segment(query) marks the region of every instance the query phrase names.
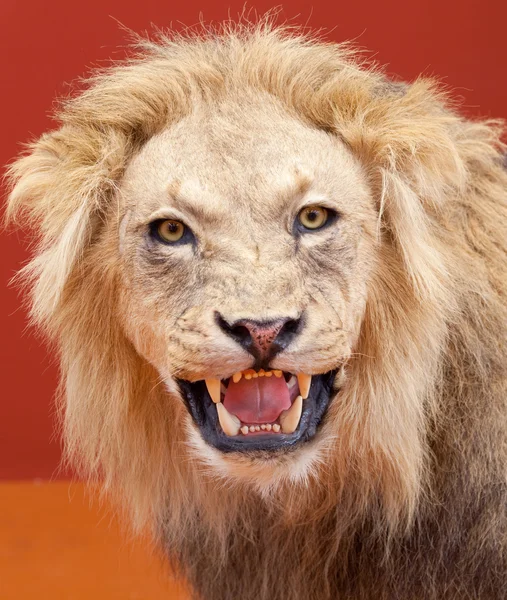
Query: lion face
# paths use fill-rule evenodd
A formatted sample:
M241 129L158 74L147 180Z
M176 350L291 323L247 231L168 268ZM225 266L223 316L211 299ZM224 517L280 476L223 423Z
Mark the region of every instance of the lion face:
M260 96L232 98L217 106L201 106L184 119L151 139L129 164L120 185L122 213L119 248L122 271L120 309L125 331L138 352L156 368L166 387L180 396L187 408L190 431L222 452L275 451L299 446L316 435L337 387L333 385L338 371L343 382L344 366L354 349L364 311L376 216L364 172L345 145L336 137L296 119L272 100Z

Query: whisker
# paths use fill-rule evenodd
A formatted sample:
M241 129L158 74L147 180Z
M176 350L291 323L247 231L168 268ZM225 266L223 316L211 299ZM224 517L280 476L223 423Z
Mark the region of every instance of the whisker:
M378 358L376 356L372 356L362 353L354 352L356 353L351 353L349 356L349 358L365 357L367 358L374 359Z

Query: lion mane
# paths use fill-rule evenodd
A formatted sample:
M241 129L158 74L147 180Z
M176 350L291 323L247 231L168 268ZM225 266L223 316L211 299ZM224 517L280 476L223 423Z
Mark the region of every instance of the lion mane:
M41 136L10 167L9 218L36 228L40 242L33 259L20 274L29 290L32 320L56 344L61 362L60 405L67 460L117 499L136 528L149 525L175 567L189 581L196 596L210 600L367 598L386 599L498 599L507 597L507 260L507 175L503 164L502 122L474 121L460 116L445 93L433 81L421 78L408 85L391 81L376 67L362 62L348 46L327 43L296 31L265 23L233 26L184 36L159 32L155 40L139 40L137 55L91 76L82 92L60 104L57 129ZM118 243L121 218L117 193L126 167L153 136L185 119L196 103L213 104L244 88L267 94L303 122L342 141L361 165L375 204L377 219L373 265L360 332L339 393L330 406L318 435L326 442L301 451L296 464L282 454L274 460L244 456L203 456L203 445L189 443L188 415L176 391L160 386L157 370L139 354L124 332L120 303Z

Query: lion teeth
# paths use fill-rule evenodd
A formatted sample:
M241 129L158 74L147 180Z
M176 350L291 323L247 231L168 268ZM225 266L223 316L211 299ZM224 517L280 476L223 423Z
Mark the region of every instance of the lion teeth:
M274 375L278 378L282 377L283 372L280 370L273 370Z
M282 432L288 434L293 433L297 428L299 424L302 412L303 400L302 396L298 395L294 401L291 407L287 410L282 412L280 416L280 420Z
M235 436L239 433L241 425L240 420L235 416L229 413L223 404L219 402L216 405L219 419L222 429L226 435L231 436Z
M221 382L220 379L210 379L205 379L206 386L209 394L213 402L216 404L220 403L221 398L220 391Z
M280 424L279 426L276 422L274 425L273 423L272 430L277 433L280 431Z
M243 426L242 426L240 430L241 430L241 432L245 435L249 433L249 427L245 425Z
M304 373L298 373L297 376L300 394L304 400L308 397L311 384L312 376Z
M234 383L238 383L241 380L242 376L242 372L237 372L233 374L232 378Z

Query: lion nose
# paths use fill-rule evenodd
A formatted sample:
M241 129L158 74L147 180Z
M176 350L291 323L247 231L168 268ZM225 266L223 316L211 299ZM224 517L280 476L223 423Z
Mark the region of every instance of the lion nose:
M263 365L267 366L268 361L274 357L277 353L286 348L299 331L301 324L301 318L294 319L290 318L282 318L270 321L260 321L249 319L240 319L230 324L220 313L216 313L218 325L228 336L232 338L256 358L256 362L259 366Z

